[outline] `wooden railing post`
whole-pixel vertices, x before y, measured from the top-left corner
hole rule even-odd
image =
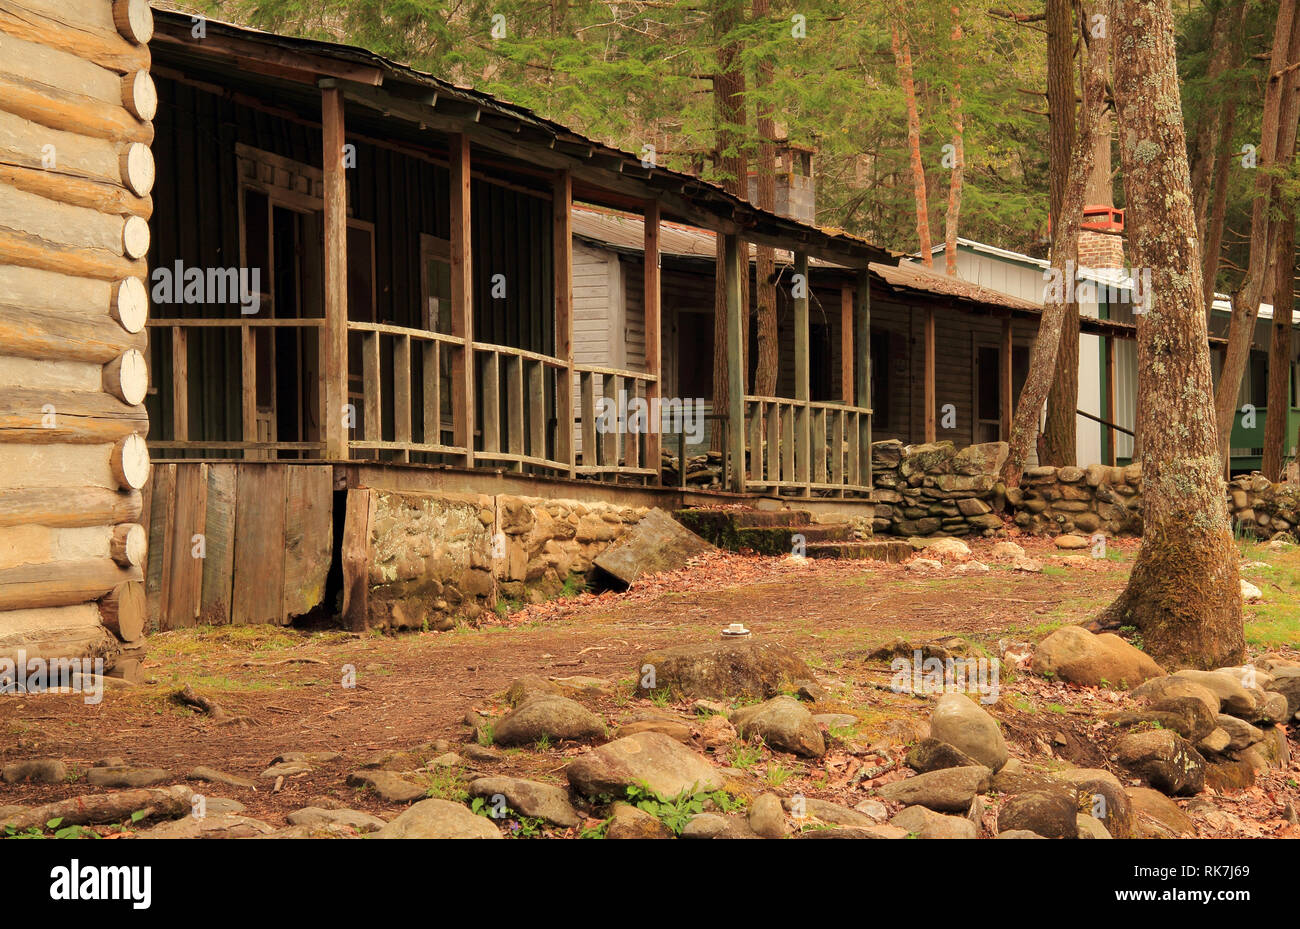
[[[348,318],[347,277],[347,190],[344,163],[345,128],[343,93],[332,78],[320,81],[322,96],[322,131],[324,182],[324,298],[325,302],[323,419],[327,459],[344,460],[349,458],[345,408],[348,400],[347,322]]]
[[[730,491],[744,493],[746,484],[745,437],[744,418],[746,370],[745,349],[742,339],[743,317],[747,310],[742,304],[742,274],[747,272],[746,261],[742,265],[742,242],[736,234],[725,234],[724,249],[728,367],[729,406],[728,411],[728,443],[730,454]]]
[[[1000,366],[1000,377],[999,382],[1001,414],[1001,441],[1010,441],[1014,407],[1013,386],[1013,368],[1012,359],[1013,353],[1012,322],[1009,313],[1001,319]]]
[[[646,465],[658,474],[653,483],[662,484],[662,464],[661,447],[662,415],[659,408],[662,397],[661,324],[661,289],[659,239],[660,209],[657,201],[651,200],[646,203],[644,222],[644,292],[645,364],[647,373],[654,378],[646,387],[646,399],[652,415],[645,443]],[[684,473],[685,461],[679,463]]]
[[[568,465],[570,477],[576,477],[576,463],[574,451],[573,394],[574,361],[573,352],[572,272],[572,175],[567,171],[559,171],[555,176],[553,187],[553,275],[555,344],[554,355],[565,363],[565,367],[557,373],[556,388],[557,425],[555,459]]]
[[[871,358],[871,326],[870,271],[865,268],[859,272],[857,286],[856,329],[858,333],[857,382],[857,406],[868,409],[872,407],[871,385],[872,381]],[[854,437],[859,444],[859,458],[861,465],[860,480],[864,486],[872,487],[872,458],[871,454],[873,414],[863,414],[866,423],[860,423],[860,430]]]
[[[809,267],[807,253],[796,252],[794,256],[794,272],[796,284],[794,303],[795,393],[795,399],[800,402],[794,413],[794,444],[795,470],[794,479],[804,484],[802,491],[803,496],[811,496],[811,463],[810,412],[807,404],[810,400],[810,359],[809,296],[811,285],[808,272]]]
[[[473,345],[472,250],[471,240],[472,219],[470,145],[468,138],[461,134],[452,134],[449,138],[450,192],[451,282],[451,335],[465,340],[464,348],[454,353],[451,365],[451,384],[454,444],[465,449],[465,467],[472,467],[474,462],[475,404],[475,363]]]
[[[845,404],[854,405],[855,399],[855,356],[854,289],[849,283],[841,284],[841,385],[840,397]]]

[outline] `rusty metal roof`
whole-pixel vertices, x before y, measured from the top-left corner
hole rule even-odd
[[[1017,310],[1041,313],[1042,305],[1016,297],[951,276],[933,271],[917,264],[892,265],[873,262],[869,267],[872,272],[878,275],[890,286],[899,289],[942,295],[971,302]]]

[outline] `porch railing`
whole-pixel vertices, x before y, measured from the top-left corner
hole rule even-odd
[[[766,489],[780,494],[809,496],[814,490],[842,494],[865,494],[871,491],[870,438],[871,409],[838,403],[759,396],[745,396],[745,420],[747,459],[745,476],[747,490]]]
[[[513,470],[522,471],[526,465],[568,473],[571,464],[561,459],[562,442],[557,430],[560,420],[555,411],[555,377],[568,377],[568,366],[563,359],[521,349],[488,343],[474,342],[476,384],[481,403],[479,426],[482,446],[474,452],[475,459],[505,463]],[[563,422],[567,428],[571,416],[566,410]]]
[[[636,477],[659,480],[661,462],[647,460],[648,446],[646,428],[629,428],[626,418],[634,400],[649,402],[651,397],[650,387],[658,381],[654,375],[627,370],[586,365],[575,365],[579,389],[579,412],[577,428],[580,439],[581,463],[576,470],[579,475],[601,478]],[[601,397],[615,404],[610,424],[610,410],[603,418],[597,411],[596,385],[599,381]],[[650,420],[652,414],[661,418],[661,410],[646,410],[646,427],[661,431],[663,423]]]

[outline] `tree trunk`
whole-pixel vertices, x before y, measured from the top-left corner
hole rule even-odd
[[[734,30],[740,25],[742,5],[738,0],[715,0],[713,20],[718,66],[713,83],[717,132],[717,161],[723,188],[735,196],[746,197],[747,173],[743,133],[746,122],[744,101],[745,83],[741,60],[741,45],[734,37]],[[724,414],[729,407],[730,395],[728,384],[729,357],[727,352],[725,267],[723,236],[717,237],[715,269],[715,313],[713,365],[713,395],[712,408],[715,414]],[[742,356],[748,345],[748,273],[742,276],[741,292],[742,320]],[[721,428],[712,433],[713,450],[724,451]],[[748,382],[748,373],[745,359],[741,357],[735,361],[742,365],[742,380]],[[742,423],[728,423],[730,429],[744,428]],[[743,461],[733,467],[744,467]]]
[[[1279,223],[1274,262],[1273,314],[1272,336],[1269,355],[1267,409],[1261,472],[1271,481],[1277,482],[1282,479],[1283,458],[1287,451],[1284,446],[1288,438],[1288,415],[1291,404],[1292,326],[1294,295],[1294,272],[1296,241],[1296,217],[1292,212]]]
[[[1202,248],[1202,289],[1207,315],[1213,303],[1226,211],[1229,171],[1234,161],[1232,138],[1235,127],[1237,101],[1231,97],[1225,104],[1221,125],[1221,139],[1220,150],[1216,158],[1213,186],[1213,199],[1209,211]]]
[[[927,187],[920,146],[920,122],[912,71],[910,41],[901,40],[898,26],[892,28],[892,47],[907,110],[909,152],[916,210],[916,221],[920,255],[926,267],[933,265],[928,214]]]
[[[1283,93],[1298,75],[1296,71],[1286,71],[1287,64],[1300,58],[1300,17],[1296,16],[1297,0],[1281,0],[1265,92],[1251,222],[1249,261],[1246,274],[1239,289],[1234,295],[1228,345],[1216,396],[1216,425],[1219,433],[1218,450],[1221,461],[1227,460],[1230,437],[1243,377],[1248,361],[1262,294],[1268,277],[1267,269],[1272,253],[1272,242],[1276,232],[1276,221],[1270,217],[1276,184],[1270,169],[1281,160],[1289,163],[1294,151],[1294,141],[1289,152],[1280,150],[1278,144],[1288,122],[1296,123],[1298,102],[1294,93]]]
[[[1163,665],[1214,668],[1243,661],[1244,636],[1236,550],[1229,527],[1212,404],[1212,381],[1205,312],[1195,274],[1200,260],[1183,122],[1166,114],[1181,112],[1171,0],[1115,0],[1109,21],[1116,50],[1142,48],[1142,54],[1120,53],[1113,58],[1114,88],[1133,266],[1152,271],[1151,304],[1137,318],[1139,425],[1142,435],[1143,542],[1126,588],[1100,618],[1106,626],[1137,626],[1146,651]]]
[[[1063,328],[1073,286],[1073,266],[1066,263],[1069,255],[1076,255],[1085,192],[1093,159],[1094,137],[1101,124],[1099,116],[1105,105],[1105,81],[1107,40],[1104,36],[1091,39],[1088,49],[1088,64],[1084,80],[1084,107],[1089,116],[1075,139],[1068,170],[1068,181],[1062,200],[1059,221],[1053,226],[1052,257],[1052,280],[1047,287],[1039,330],[1031,349],[1028,373],[1017,403],[1011,431],[1009,454],[1002,473],[1003,480],[1008,487],[1018,486],[1029,450],[1038,432],[1038,419],[1056,369]]]
[[[756,249],[757,363],[754,378],[754,390],[757,395],[776,396],[779,366],[779,345],[777,308],[775,250],[769,246],[759,245]],[[757,205],[764,210],[775,211],[776,154],[774,142],[775,132],[772,103],[763,95],[771,93],[774,76],[774,65],[771,58],[765,56],[756,65],[756,121],[758,134],[757,185]],[[753,0],[752,11],[755,23],[765,24],[769,16],[770,0]]]
[[[1074,65],[1075,19],[1072,0],[1047,0],[1047,21],[1049,140],[1049,214],[1054,232],[1060,219],[1076,132]],[[1076,464],[1076,417],[1078,386],[1079,310],[1071,287],[1062,319],[1060,343],[1048,394],[1046,417],[1042,435],[1040,463],[1060,466]],[[1066,243],[1062,254],[1053,248],[1053,267],[1077,267],[1078,244],[1076,236]]]
[[[964,126],[961,99],[960,71],[962,28],[959,18],[954,24],[952,36],[954,66],[958,75],[954,77],[950,96],[953,125],[953,165],[950,180],[947,210],[945,220],[945,269],[948,276],[957,276],[957,241],[964,180]],[[958,8],[953,7],[954,15],[958,15]]]
[[[1227,155],[1222,152],[1221,138],[1233,88],[1223,88],[1222,76],[1229,66],[1239,58],[1238,44],[1246,3],[1222,4],[1214,12],[1210,31],[1216,42],[1206,73],[1206,86],[1213,88],[1218,98],[1217,104],[1210,107],[1198,131],[1195,149],[1195,159],[1192,170],[1192,184],[1198,233],[1204,259],[1207,241],[1207,214],[1210,197],[1210,179],[1217,175],[1219,160]],[[1225,30],[1229,38],[1225,41],[1220,39]]]

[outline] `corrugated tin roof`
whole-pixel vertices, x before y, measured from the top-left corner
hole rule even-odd
[[[871,271],[877,274],[890,286],[947,296],[972,302],[1018,310],[1041,312],[1042,305],[1019,298],[951,276],[935,272],[917,264],[906,262],[899,265],[873,263],[869,266]]]

